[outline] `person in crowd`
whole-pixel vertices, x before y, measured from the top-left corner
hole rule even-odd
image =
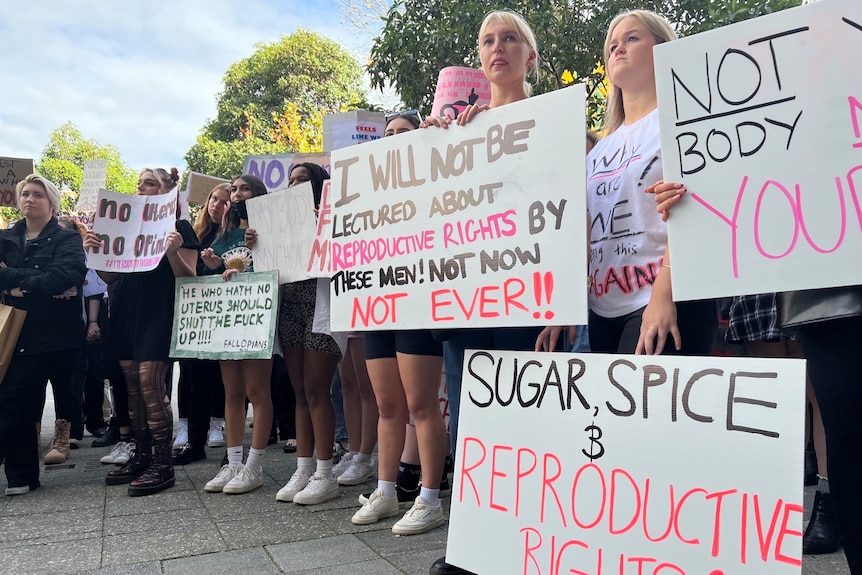
[[[218,361],[201,359],[184,359],[179,361],[180,374],[177,393],[179,414],[177,436],[173,445],[172,461],[174,465],[184,465],[207,458],[204,447],[225,447],[224,422],[225,390]],[[212,189],[197,216],[193,229],[202,249],[210,248],[220,231],[223,219],[230,203],[230,183],[221,183]],[[197,276],[203,276],[209,271],[200,255],[196,267]]]
[[[71,393],[73,371],[77,354],[83,340],[84,327],[81,294],[86,268],[82,239],[78,232],[61,227],[57,221],[61,196],[55,185],[41,176],[30,174],[16,185],[18,208],[24,216],[12,228],[0,231],[0,287],[6,304],[27,312],[7,371],[0,386],[0,461],[4,461],[8,496],[25,494],[40,486],[38,444],[36,425],[40,420],[48,379],[52,381],[56,392]],[[52,448],[67,457],[72,414],[59,412]],[[71,405],[71,400],[57,403],[57,409]],[[61,296],[74,287],[74,295]]]
[[[525,99],[531,94],[531,86],[527,79],[529,74],[536,74],[538,69],[538,52],[534,33],[524,18],[517,13],[497,10],[487,13],[481,25],[478,37],[478,49],[481,66],[491,85],[491,103],[486,105],[469,105],[457,118],[457,125],[466,125],[479,113]],[[460,408],[461,378],[465,349],[485,349],[532,350],[541,329],[532,327],[525,328],[464,329],[438,335],[444,338],[444,368],[449,396],[451,452],[456,453],[458,420]],[[463,574],[468,572],[448,563],[442,558],[435,562],[430,569],[431,574]],[[448,127],[453,121],[447,117],[438,118],[430,117],[425,119],[424,126]]]
[[[342,356],[342,348],[332,334],[315,332],[314,326],[320,324],[328,325],[328,321],[316,320],[322,314],[328,314],[329,282],[325,279],[309,279],[283,285],[279,310],[278,332],[291,384],[294,390],[296,401],[297,469],[285,485],[277,493],[276,500],[306,505],[317,504],[336,498],[339,493],[338,484],[333,474],[334,413],[330,397],[330,386],[339,361]],[[330,176],[321,166],[311,163],[302,163],[294,166],[289,175],[289,183],[291,187],[303,182],[311,182],[315,207],[320,205],[324,181]],[[248,235],[251,244],[257,237],[251,231]],[[315,449],[317,456],[316,465],[314,459]]]
[[[223,360],[219,361],[225,392],[225,420],[228,463],[222,467],[218,474],[204,486],[205,491],[232,494],[243,494],[263,486],[263,459],[271,428],[273,410],[269,387],[272,368],[272,358],[264,359]],[[209,273],[220,273],[226,282],[239,273],[253,271],[252,251],[246,244],[246,233],[249,228],[246,200],[267,194],[265,185],[257,176],[243,175],[233,180],[230,186],[230,207],[224,217],[224,225],[210,247],[201,252],[201,257]],[[245,401],[247,397],[253,406],[253,435],[248,457],[243,466],[243,437],[245,425]]]
[[[368,496],[359,500],[364,504],[351,518],[354,524],[370,524],[399,513],[401,504],[397,487],[400,466],[405,472],[418,471],[418,466],[398,465],[405,445],[408,410],[415,420],[419,460],[425,485],[418,490],[418,473],[405,477],[408,489],[412,506],[392,528],[393,534],[406,535],[422,533],[444,524],[445,518],[439,500],[439,485],[444,472],[444,461],[448,450],[445,428],[440,410],[438,396],[443,359],[442,344],[433,338],[430,330],[370,331],[364,335],[366,361],[379,412],[378,435],[380,439],[377,489]],[[422,119],[415,109],[387,114],[384,137],[390,137],[417,129]],[[416,479],[415,491],[411,489],[412,477]]]
[[[666,224],[656,212],[652,197],[643,192],[661,179],[661,161],[652,162],[647,171],[638,162],[627,162],[624,156],[636,148],[642,157],[661,158],[660,135],[653,58],[653,46],[676,38],[676,33],[663,17],[645,10],[633,10],[612,19],[605,41],[604,58],[610,84],[605,120],[606,135],[587,156],[587,198],[591,229],[589,275],[589,337],[591,351],[599,353],[626,353],[707,355],[712,351],[717,325],[717,309],[713,300],[674,303],[671,290],[671,265],[667,245]],[[599,215],[607,213],[622,200],[628,205],[627,238],[618,238],[603,229]],[[548,327],[536,341],[536,350],[552,350],[561,328]],[[611,174],[602,169],[603,161],[615,155],[622,158],[623,168]],[[648,277],[623,278],[619,275],[636,268],[648,271]],[[615,178],[615,193],[604,193],[610,177]]]
[[[128,484],[129,496],[150,495],[174,486],[175,480],[171,457],[173,415],[166,386],[175,297],[175,278],[194,276],[199,247],[192,227],[186,220],[176,219],[175,230],[167,236],[167,248],[158,266],[147,272],[120,273],[99,271],[99,275],[108,283],[117,282],[112,309],[110,346],[113,356],[117,358],[127,387],[130,417],[134,431],[134,453],[122,467],[109,472],[106,478],[107,485]],[[171,193],[177,186],[180,176],[174,167],[170,170],[145,168],[139,173],[136,194],[149,196]],[[91,231],[83,242],[88,251],[101,250],[103,240]]]

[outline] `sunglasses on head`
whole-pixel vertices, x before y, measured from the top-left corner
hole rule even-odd
[[[421,124],[422,118],[418,110],[411,109],[409,110],[404,110],[391,112],[386,114],[384,118],[387,124],[394,119],[402,117],[407,118],[412,117],[416,117]]]

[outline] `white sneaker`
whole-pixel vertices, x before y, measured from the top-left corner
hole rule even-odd
[[[178,420],[177,429],[177,435],[173,443],[173,449],[179,449],[188,443],[188,418],[182,418]]]
[[[239,474],[244,467],[240,466],[223,465],[218,474],[211,480],[205,484],[204,489],[207,492],[222,492],[224,488],[233,478]]]
[[[263,485],[262,468],[252,469],[247,466],[243,466],[239,471],[222,489],[223,493],[230,494],[240,494],[249,492],[255,490]]]
[[[210,426],[207,443],[207,447],[213,448],[220,447],[225,447],[226,445],[223,426],[225,420],[218,418],[211,418]]]
[[[353,456],[352,452],[348,452],[341,457],[340,461],[333,466],[332,471],[333,475],[336,479],[342,475],[350,466]]]
[[[342,473],[337,479],[338,484],[348,486],[359,485],[368,481],[374,477],[376,469],[376,463],[372,457],[368,462],[361,462],[355,459],[351,463],[347,470]]]
[[[382,491],[378,488],[371,495],[366,503],[352,516],[351,521],[357,525],[365,525],[375,523],[381,519],[397,515],[400,511],[399,505],[397,497],[387,497],[382,495]]]
[[[433,506],[428,505],[421,497],[417,497],[412,508],[392,527],[392,533],[396,535],[411,535],[423,533],[442,525],[445,523],[445,516],[441,505]]]
[[[293,502],[302,505],[310,505],[322,503],[329,500],[337,498],[339,494],[339,487],[337,481],[332,477],[327,477],[320,473],[316,472],[310,479],[304,489],[293,496]]]
[[[111,452],[101,458],[100,461],[103,464],[118,464],[123,465],[129,460],[134,450],[135,446],[134,442],[121,441],[115,444]]]
[[[303,490],[308,484],[312,476],[297,469],[284,487],[279,490],[276,495],[277,501],[290,502],[294,500],[294,496]]]

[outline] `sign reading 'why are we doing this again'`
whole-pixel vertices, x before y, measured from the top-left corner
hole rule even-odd
[[[670,250],[673,255],[673,295],[680,300],[862,284],[862,266],[857,265],[862,247],[862,88],[856,72],[862,43],[862,3],[857,0],[824,0],[656,46],[655,60],[665,180],[685,184],[688,196],[672,208],[668,224]]]
[[[332,330],[358,331],[409,327],[413,329],[586,323],[586,270],[584,172],[585,141],[583,135],[584,86],[575,86],[480,113],[465,126],[417,130],[332,152],[332,180],[328,199],[332,207],[321,206],[319,228],[332,231],[327,245],[312,254],[326,253],[330,261],[313,263],[312,268],[332,271]]]

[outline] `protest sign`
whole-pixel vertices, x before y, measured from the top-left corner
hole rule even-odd
[[[859,182],[862,177],[862,88],[852,70],[858,65],[854,55],[862,48],[862,4],[856,0],[831,0],[775,13],[655,47],[655,60],[665,181],[685,183],[687,196],[670,210],[669,239],[673,263],[673,296],[678,300],[862,284],[862,267],[855,265],[862,250],[862,214]]]
[[[176,229],[177,189],[173,189],[170,193],[152,196],[128,195],[103,189],[99,191],[93,229],[100,238],[101,244],[88,253],[88,266],[94,270],[124,273],[156,269],[167,248],[167,236]]]
[[[316,225],[315,235],[307,268],[307,276],[312,277],[331,277],[331,263],[329,258],[330,250],[330,240],[332,236],[331,197],[331,180],[326,180],[323,185],[320,205]]]
[[[332,114],[328,114],[323,117],[323,148],[325,152],[330,153],[334,150],[382,138],[385,130],[385,117],[384,113],[362,110]]]
[[[27,159],[0,157],[0,206],[17,206],[16,191],[16,185],[27,176],[34,173],[33,159]]]
[[[190,172],[186,188],[188,195],[188,202],[203,206],[213,188],[220,184],[230,182],[228,180],[194,172]]]
[[[84,162],[82,184],[78,199],[75,208],[79,212],[91,212],[95,211],[96,204],[99,190],[106,187],[107,176],[108,160],[89,160]]]
[[[255,271],[277,270],[279,284],[289,283],[308,279],[307,269],[317,226],[315,216],[314,200],[311,182],[305,182],[294,187],[278,190],[272,193],[247,200],[246,204],[249,218],[249,227],[257,230],[257,240],[252,248]]]
[[[571,324],[586,323],[586,263],[583,86],[576,86],[483,112],[465,126],[418,130],[333,152],[331,265],[332,269],[332,328],[337,331]]]
[[[481,70],[467,67],[453,66],[444,68],[439,73],[431,114],[433,116],[440,116],[447,115],[454,120],[468,105],[489,104],[491,98],[490,83]]]
[[[801,560],[805,362],[801,360],[664,356],[584,355],[467,350],[464,362],[455,473],[446,561],[477,573],[540,575],[575,574],[728,575],[799,575]]]
[[[253,155],[245,156],[244,160],[243,173],[258,177],[264,182],[269,192],[287,187],[290,173],[295,165],[301,163],[313,163],[321,166],[330,173],[330,154],[277,154],[275,155]]]
[[[221,275],[177,278],[174,317],[170,353],[171,358],[194,358],[220,360],[265,359],[272,357],[277,318],[278,300],[277,271],[239,273],[225,282]]]

